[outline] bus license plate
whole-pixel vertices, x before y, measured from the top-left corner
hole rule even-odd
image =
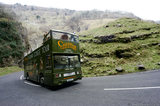
[[[73,81],[75,79],[71,78],[73,79],[67,79],[67,82]]]

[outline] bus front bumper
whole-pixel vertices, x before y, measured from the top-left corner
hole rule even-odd
[[[82,78],[81,76],[68,76],[70,77],[59,78],[54,81],[54,85],[57,86],[61,85],[65,83],[71,82],[79,80],[83,79]]]

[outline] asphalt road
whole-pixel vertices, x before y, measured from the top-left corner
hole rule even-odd
[[[57,89],[51,89],[45,88],[30,82],[25,82],[27,81],[20,79],[22,78],[23,72],[19,72],[0,77],[0,106],[160,106],[160,71],[150,71],[148,72],[136,73],[124,75],[109,76],[103,77],[84,78],[80,81],[67,85],[64,86]]]

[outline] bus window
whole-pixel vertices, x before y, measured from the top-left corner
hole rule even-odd
[[[46,58],[46,69],[51,69],[52,64],[51,61],[51,55],[47,55]]]
[[[80,67],[80,63],[78,57],[79,56],[69,56],[68,59],[69,57],[70,67],[74,67],[72,68],[76,67]]]
[[[64,56],[55,55],[54,60],[54,67],[59,69],[63,69],[68,67],[68,62],[66,57]]]
[[[79,55],[73,56],[67,56],[59,55],[55,55],[54,58],[54,68],[60,69],[71,68],[75,68],[80,67],[80,62],[78,56]]]

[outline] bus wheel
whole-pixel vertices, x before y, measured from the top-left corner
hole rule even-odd
[[[27,80],[29,80],[29,76],[27,72],[26,79]]]
[[[44,76],[40,77],[40,81],[39,81],[41,86],[44,86],[44,77],[42,77]]]

